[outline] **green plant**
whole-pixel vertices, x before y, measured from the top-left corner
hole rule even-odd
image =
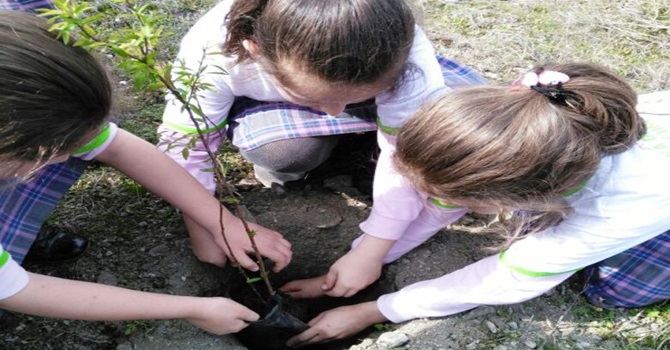
[[[119,59],[118,67],[133,79],[135,90],[146,93],[165,90],[181,103],[183,108],[197,129],[197,134],[189,138],[181,151],[182,156],[186,159],[198,140],[206,143],[208,135],[204,132],[215,125],[203,112],[198,97],[200,92],[211,88],[210,84],[203,82],[202,78],[208,67],[202,64],[194,71],[188,68],[181,62],[176,65],[159,59],[157,47],[161,37],[167,35],[160,23],[164,22],[163,16],[157,14],[153,4],[139,4],[132,0],[115,0],[99,8],[94,8],[91,3],[74,0],[55,0],[54,5],[55,9],[43,10],[41,15],[47,18],[51,25],[50,30],[58,33],[58,37],[63,41],[90,51],[97,50],[113,52]],[[268,273],[259,250],[254,239],[255,234],[244,219],[234,190],[226,183],[224,165],[209,148],[204,147],[214,167],[202,170],[214,173],[220,202],[235,205],[237,215],[242,222],[249,238],[260,270],[260,276],[271,296],[275,293],[268,277]],[[102,33],[96,30],[96,26],[103,21],[109,21],[117,23],[115,30]],[[231,261],[245,277],[249,284],[256,282],[257,278],[249,278],[237,262],[236,258],[231,254]],[[228,251],[233,252],[227,240],[221,216],[220,220],[220,231]],[[227,74],[223,68],[215,66],[217,74]],[[201,59],[209,53],[203,51]],[[169,149],[175,145],[167,145]]]

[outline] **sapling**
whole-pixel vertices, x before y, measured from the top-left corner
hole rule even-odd
[[[132,78],[136,90],[147,93],[154,91],[165,90],[182,104],[182,108],[193,122],[197,131],[196,135],[190,136],[181,152],[182,156],[186,159],[198,140],[207,145],[209,134],[204,132],[214,125],[202,111],[198,97],[199,92],[210,89],[211,85],[201,80],[208,68],[201,59],[199,67],[194,71],[190,70],[181,61],[176,65],[158,58],[159,54],[157,47],[160,38],[168,35],[160,24],[165,18],[154,11],[152,4],[138,4],[133,0],[115,0],[106,3],[99,8],[95,8],[88,2],[81,2],[74,0],[54,0],[54,9],[41,10],[41,16],[46,17],[51,25],[49,30],[58,32],[58,37],[66,43],[74,41],[73,45],[92,51],[97,50],[114,53],[119,61],[117,66]],[[250,229],[244,217],[239,204],[238,196],[225,179],[225,167],[208,147],[204,147],[214,167],[202,170],[214,173],[219,201],[232,205],[248,236],[259,268],[260,278],[264,282],[270,296],[274,296],[275,292],[269,280],[268,272],[254,238],[256,232]],[[220,221],[220,230],[224,243],[228,249],[231,261],[250,284],[256,282],[258,278],[250,278],[237,262],[226,236],[221,212]],[[95,27],[103,21],[110,21],[115,27],[114,31],[99,32]],[[216,72],[206,74],[227,74],[223,68],[215,67]],[[267,303],[252,286],[253,290],[263,302]],[[209,53],[203,51],[202,58]]]

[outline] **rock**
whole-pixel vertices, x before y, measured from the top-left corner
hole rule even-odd
[[[393,332],[387,332],[380,335],[376,343],[390,349],[402,346],[410,341],[410,339],[408,335],[404,333],[395,331]]]
[[[484,323],[487,328],[488,328],[491,333],[496,334],[498,331],[498,329],[494,323],[488,320],[487,319]]]
[[[479,318],[490,314],[494,314],[495,312],[495,308],[490,306],[483,306],[472,310],[462,316],[461,317],[462,320],[470,320]]]
[[[118,284],[118,279],[116,275],[109,271],[102,271],[98,277],[97,278],[97,283],[113,286],[117,286]]]
[[[159,244],[148,251],[148,255],[152,257],[164,257],[169,255],[170,251],[170,250],[167,245],[163,244]]]
[[[322,208],[318,208],[317,212],[314,217],[314,226],[320,229],[325,229],[332,228],[337,226],[341,223],[343,219],[339,213],[333,208],[320,207]]]
[[[537,346],[537,345],[534,341],[530,340],[526,340],[525,342],[524,340],[524,345],[529,348],[531,349],[535,349]]]

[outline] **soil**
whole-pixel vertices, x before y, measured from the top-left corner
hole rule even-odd
[[[102,165],[92,165],[85,180],[75,185],[51,217],[51,223],[77,231],[90,239],[90,248],[80,260],[60,265],[26,265],[27,270],[56,276],[169,294],[210,296],[215,295],[228,296],[259,310],[264,308],[238,271],[230,266],[222,269],[199,262],[192,252],[179,215],[168,205],[128,179]],[[318,349],[375,350],[396,348],[429,350],[464,349],[664,349],[670,341],[659,341],[670,333],[662,318],[642,317],[642,311],[604,310],[590,306],[579,294],[581,284],[578,276],[542,296],[513,306],[482,307],[465,313],[444,318],[414,320],[398,325],[379,325],[343,342],[312,347]],[[290,280],[324,274],[334,261],[348,250],[350,242],[360,234],[359,223],[367,217],[371,205],[369,168],[349,165],[368,165],[371,153],[361,153],[353,161],[346,151],[340,153],[340,158],[316,172],[305,182],[291,184],[284,187],[264,188],[249,177],[248,170],[233,170],[230,179],[242,197],[242,205],[252,219],[281,233],[294,244],[294,258],[283,272],[270,276],[275,288]],[[92,322],[58,320],[14,314],[8,322],[0,324],[0,350],[62,349],[67,350],[232,350],[281,349],[290,332],[251,326],[238,335],[212,336],[183,321]],[[285,299],[285,310],[306,322],[321,311],[340,305],[368,300],[418,281],[435,278],[489,255],[480,248],[496,243],[494,237],[484,232],[490,218],[467,216],[393,264],[386,266],[379,282],[353,299],[321,299],[304,302]],[[477,44],[477,38],[461,38],[451,33],[447,41],[438,26],[433,23],[428,32],[436,41],[440,52],[473,65],[493,80],[507,80],[517,73],[497,77],[490,69],[504,64],[522,68],[530,58],[500,59],[498,53],[482,54],[481,50],[501,48],[496,42]],[[137,106],[157,101],[123,101],[123,97],[134,96],[125,81],[117,79],[121,101],[133,106],[122,108],[122,126],[151,141],[155,142],[155,124],[159,123],[161,103],[154,114],[142,114]],[[417,1],[417,6],[436,12],[451,1]],[[177,22],[184,32],[198,15],[192,12]],[[509,72],[514,69],[505,66],[495,71]],[[484,10],[495,2],[480,2]],[[134,120],[145,120],[146,124],[131,124]],[[638,339],[632,346],[627,339]],[[647,347],[643,339],[652,340]]]

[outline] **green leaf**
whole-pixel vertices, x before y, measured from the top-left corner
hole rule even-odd
[[[188,148],[184,148],[181,153],[183,158],[185,159],[183,160],[187,160],[189,157],[189,155],[190,153]]]
[[[246,283],[250,284],[255,283],[263,280],[262,279],[261,277],[256,277],[254,278],[248,278],[246,279]]]
[[[115,46],[111,48],[114,53],[118,56],[123,58],[127,58],[128,57],[128,53],[124,50],[121,48],[117,46]]]

